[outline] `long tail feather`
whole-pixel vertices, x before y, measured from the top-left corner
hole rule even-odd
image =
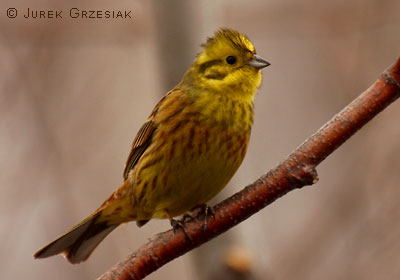
[[[78,263],[86,260],[101,241],[113,230],[119,225],[117,224],[109,225],[105,222],[98,222],[98,218],[102,215],[100,211],[93,214],[74,227],[69,231],[51,243],[47,245],[34,254],[34,258],[45,258],[62,253],[71,263]]]

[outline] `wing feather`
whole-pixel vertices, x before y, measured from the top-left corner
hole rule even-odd
[[[152,135],[156,128],[155,121],[150,119],[143,124],[135,138],[132,144],[132,148],[127,160],[124,171],[123,176],[126,181],[129,173],[134,167],[144,152],[151,142]]]
[[[164,104],[171,94],[179,91],[179,89],[175,88],[162,97],[153,110],[150,115],[148,119],[142,126],[136,136],[132,144],[132,148],[126,163],[123,175],[125,181],[128,177],[129,173],[134,167],[151,142],[154,131],[157,129],[157,125],[154,120],[162,104]]]

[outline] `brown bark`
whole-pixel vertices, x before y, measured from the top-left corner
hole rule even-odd
[[[170,230],[157,235],[149,242],[130,255],[124,260],[118,263],[98,279],[104,280],[115,279],[141,279],[165,264],[224,232],[257,212],[291,190],[316,183],[318,178],[315,168],[321,162],[365,124],[400,96],[400,56],[396,63],[387,69],[374,84],[340,112],[296,149],[287,159],[259,179],[231,197],[223,201],[214,207],[215,215],[207,217],[207,230],[203,231],[204,216],[200,215],[192,220],[184,223],[186,233],[190,238],[181,230],[176,231]]]

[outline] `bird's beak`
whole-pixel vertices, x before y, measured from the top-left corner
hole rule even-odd
[[[260,69],[266,67],[270,65],[270,63],[264,60],[264,59],[257,55],[254,55],[253,59],[248,62],[248,65],[252,66],[258,69]]]

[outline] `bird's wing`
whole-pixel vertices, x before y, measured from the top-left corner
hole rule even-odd
[[[151,113],[148,119],[142,126],[136,136],[132,144],[132,148],[126,163],[123,175],[125,181],[127,178],[129,173],[134,167],[151,142],[153,134],[157,127],[157,125],[154,120],[157,113],[161,105],[168,97],[171,93],[176,90],[171,90],[171,91],[161,98],[161,99],[157,104]]]
[[[134,168],[139,159],[151,142],[152,137],[154,130],[155,132],[156,126],[154,120],[148,119],[142,126],[136,136],[132,144],[132,148],[126,163],[123,175],[124,179],[126,180],[130,171]]]

